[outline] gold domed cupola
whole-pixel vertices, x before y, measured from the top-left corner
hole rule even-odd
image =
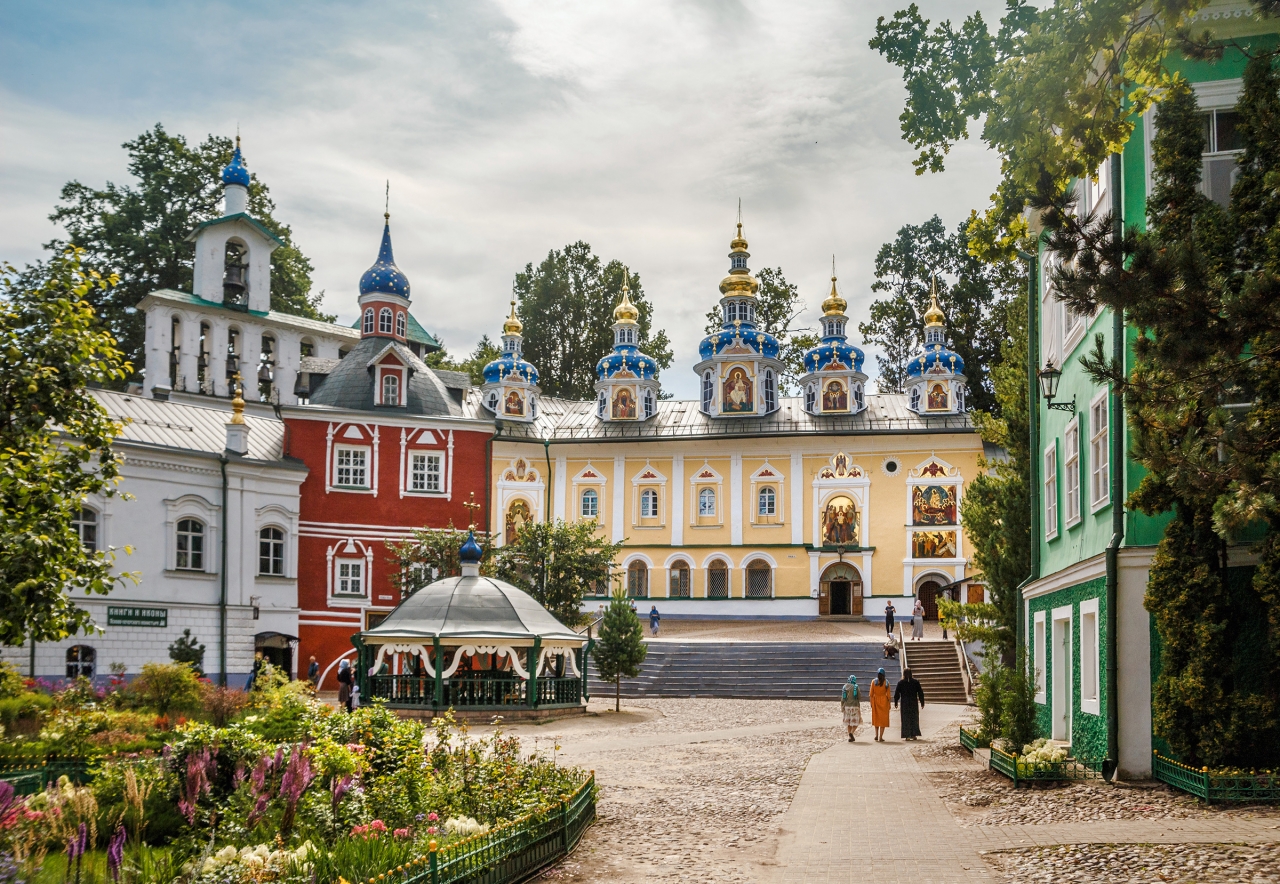
[[[720,283],[719,290],[724,297],[742,296],[754,297],[759,289],[759,282],[750,272],[747,264],[750,254],[747,249],[748,244],[742,235],[742,223],[739,219],[737,223],[737,234],[731,242],[731,250],[728,254],[731,260],[731,267],[729,273]]]
[[[833,260],[833,274],[831,278],[831,287],[829,295],[822,304],[823,314],[829,316],[833,316],[837,315],[842,316],[846,314],[847,306],[847,301],[838,293],[837,286],[837,278],[834,272],[834,257]]]
[[[629,272],[624,269],[624,281],[622,289],[622,298],[619,304],[614,308],[613,315],[616,323],[625,323],[634,324],[639,322],[639,311],[630,299],[629,278]]]
[[[510,303],[510,313],[503,326],[503,335],[520,335],[523,329],[523,325],[516,313],[516,301],[513,299]]]

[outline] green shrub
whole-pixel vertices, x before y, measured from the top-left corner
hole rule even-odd
[[[5,661],[0,661],[0,699],[14,698],[26,692],[26,681],[19,671],[16,666]]]
[[[1000,724],[1000,737],[1011,747],[1011,751],[1017,752],[1040,737],[1037,710],[1034,698],[1035,690],[1035,679],[1033,674],[1028,674],[1024,655],[1020,654],[1016,665],[1003,676],[1002,705]]]
[[[984,668],[978,678],[974,693],[974,701],[979,713],[979,725],[977,735],[980,742],[989,745],[991,741],[999,737],[1003,710],[1003,692],[1008,672],[1007,668],[1001,666],[998,658],[993,655],[984,661]]]
[[[26,731],[37,732],[40,718],[53,708],[53,699],[44,693],[26,692],[0,699],[0,722],[7,733]]]
[[[196,708],[200,700],[200,682],[192,666],[186,663],[148,663],[143,665],[141,672],[128,686],[129,694],[137,705],[155,710],[159,714],[166,717],[171,710],[187,710]]]

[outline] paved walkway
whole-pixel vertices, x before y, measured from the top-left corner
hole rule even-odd
[[[990,851],[1075,843],[1175,843],[1272,842],[1280,840],[1280,827],[1272,820],[1144,820],[964,828],[957,825],[906,742],[897,741],[896,714],[890,741],[880,745],[861,735],[856,743],[841,742],[812,757],[781,826],[776,859],[767,872],[768,880],[779,882],[876,882],[880,884],[951,884],[955,882],[1002,882],[981,856]],[[959,708],[935,705],[923,709],[922,729],[926,738],[953,727]]]

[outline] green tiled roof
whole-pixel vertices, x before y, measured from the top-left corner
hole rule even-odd
[[[441,346],[436,338],[423,328],[410,312],[408,315],[407,332],[406,337],[408,341],[421,344],[432,350],[440,350]],[[357,319],[351,327],[358,330],[361,325],[361,320]]]
[[[199,232],[205,228],[235,220],[242,220],[250,224],[264,236],[270,239],[279,247],[284,246],[284,242],[279,237],[250,215],[246,213],[237,213],[203,222],[196,227],[188,237],[186,241],[193,241]]]

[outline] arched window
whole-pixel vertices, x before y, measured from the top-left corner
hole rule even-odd
[[[912,388],[910,395],[909,408],[914,411],[918,411],[920,406],[920,390],[918,386]]]
[[[367,308],[364,314],[363,329],[363,334],[372,334],[374,331],[375,314],[373,308]]]
[[[646,419],[653,417],[655,409],[655,399],[653,389],[645,389],[642,400],[643,416]]]
[[[642,492],[640,502],[641,518],[656,518],[658,515],[658,495],[656,491],[652,489],[646,489]]]
[[[669,596],[673,598],[689,598],[691,593],[691,571],[688,563],[680,559],[671,565],[669,572]]]
[[[957,390],[956,402],[958,411],[962,412],[966,410],[966,401],[967,387],[963,385],[960,385]]]
[[[95,669],[96,653],[93,647],[85,645],[74,645],[67,649],[65,656],[66,665],[65,670],[66,677],[70,679],[81,678],[93,678]]]
[[[606,412],[607,402],[606,395],[604,392],[600,392],[598,396],[596,409],[597,417],[604,418]]]
[[[754,560],[747,566],[746,575],[746,598],[770,598],[772,594],[772,570],[767,562],[760,560]]]
[[[709,564],[708,573],[707,598],[729,598],[729,586],[728,569],[726,563],[718,559]]]
[[[745,255],[739,254],[734,254],[731,258],[731,265],[732,269],[747,269],[747,259]]]
[[[716,514],[716,497],[714,489],[708,488],[703,488],[699,494],[699,515],[714,517]]]
[[[406,314],[402,311],[398,311],[396,314],[396,335],[400,337],[406,337]]]
[[[764,391],[764,409],[766,413],[774,411],[777,407],[776,394],[776,388],[774,372],[770,369],[766,369],[764,373],[763,389]]]
[[[634,598],[644,598],[648,596],[648,569],[644,561],[633,561],[627,567],[627,596]]]
[[[72,522],[85,550],[89,552],[96,552],[98,548],[98,515],[96,511],[88,507],[82,506],[77,518]]]
[[[855,405],[855,410],[861,410],[864,406],[864,391],[861,383],[856,383],[853,387],[853,394]]]
[[[384,307],[379,311],[379,333],[386,334],[391,334],[393,326],[392,309]]]
[[[712,370],[706,370],[703,376],[701,394],[701,408],[703,412],[710,413],[712,408],[714,393],[714,380]]]
[[[776,494],[774,489],[769,486],[762,487],[758,494],[758,514],[761,516],[772,516],[776,515]]]
[[[499,404],[499,396],[497,391],[491,390],[487,395],[486,402],[488,409],[495,412],[497,411]]]
[[[383,374],[382,383],[382,391],[381,405],[396,406],[400,405],[399,392],[399,375],[392,373]]]
[[[203,558],[205,526],[200,520],[188,518],[179,520],[177,524],[175,568],[182,570],[189,570],[200,571],[204,570]]]
[[[266,576],[284,576],[285,534],[279,527],[265,527],[259,531],[259,574]]]
[[[817,396],[817,385],[812,383],[807,386],[805,393],[805,404],[804,406],[806,411],[812,413],[816,410]]]
[[[581,500],[580,513],[583,518],[597,518],[599,511],[599,499],[598,492],[593,489],[586,489],[581,496]]]

